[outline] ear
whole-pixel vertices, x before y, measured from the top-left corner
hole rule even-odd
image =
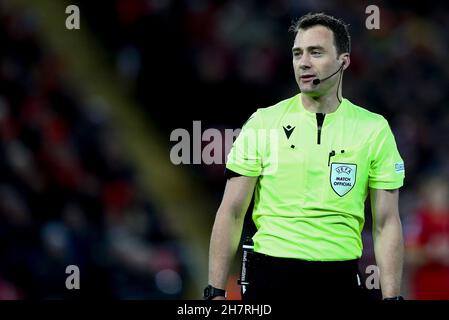
[[[343,65],[343,70],[345,70],[349,67],[350,63],[350,57],[349,53],[344,53],[340,55],[340,60]]]

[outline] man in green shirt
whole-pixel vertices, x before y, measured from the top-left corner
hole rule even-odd
[[[248,272],[249,283],[243,298],[252,299],[279,297],[280,292],[292,298],[323,297],[360,298],[361,281],[358,272],[358,260],[362,254],[361,234],[364,223],[364,204],[369,192],[372,206],[374,246],[383,298],[387,299],[400,297],[403,250],[402,231],[398,206],[398,189],[402,186],[405,173],[404,166],[389,125],[384,117],[355,105],[342,97],[342,75],[350,64],[350,37],[345,22],[324,14],[308,14],[299,19],[294,27],[295,37],[292,54],[295,77],[301,93],[270,107],[258,109],[244,125],[229,154],[226,166],[228,179],[222,201],[217,213],[211,236],[209,264],[209,285],[205,293],[206,298],[217,299],[224,298],[230,264],[237,250],[245,213],[254,194],[253,220],[258,230],[253,237],[254,251]]]

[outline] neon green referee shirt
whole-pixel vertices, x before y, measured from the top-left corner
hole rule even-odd
[[[364,203],[368,194],[368,187],[379,189],[395,189],[402,186],[405,173],[403,161],[397,149],[394,137],[386,119],[382,116],[355,105],[344,98],[335,112],[322,115],[310,112],[304,109],[299,94],[270,107],[258,109],[246,122],[228,154],[226,168],[244,176],[260,176],[255,188],[253,217],[257,230],[253,238],[255,251],[273,256],[318,261],[346,260],[360,258],[363,249],[361,235],[364,223]]]

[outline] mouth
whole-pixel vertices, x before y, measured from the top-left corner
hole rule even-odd
[[[307,83],[312,81],[317,77],[314,75],[310,74],[300,75],[300,80],[305,83]]]

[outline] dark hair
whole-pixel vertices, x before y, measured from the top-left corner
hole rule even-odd
[[[301,29],[305,30],[309,28],[317,25],[321,25],[326,27],[332,31],[334,36],[334,43],[337,50],[337,54],[339,55],[343,53],[349,53],[351,48],[351,41],[350,36],[348,30],[348,25],[341,20],[329,15],[322,13],[309,13],[296,20],[289,29],[296,34]]]

